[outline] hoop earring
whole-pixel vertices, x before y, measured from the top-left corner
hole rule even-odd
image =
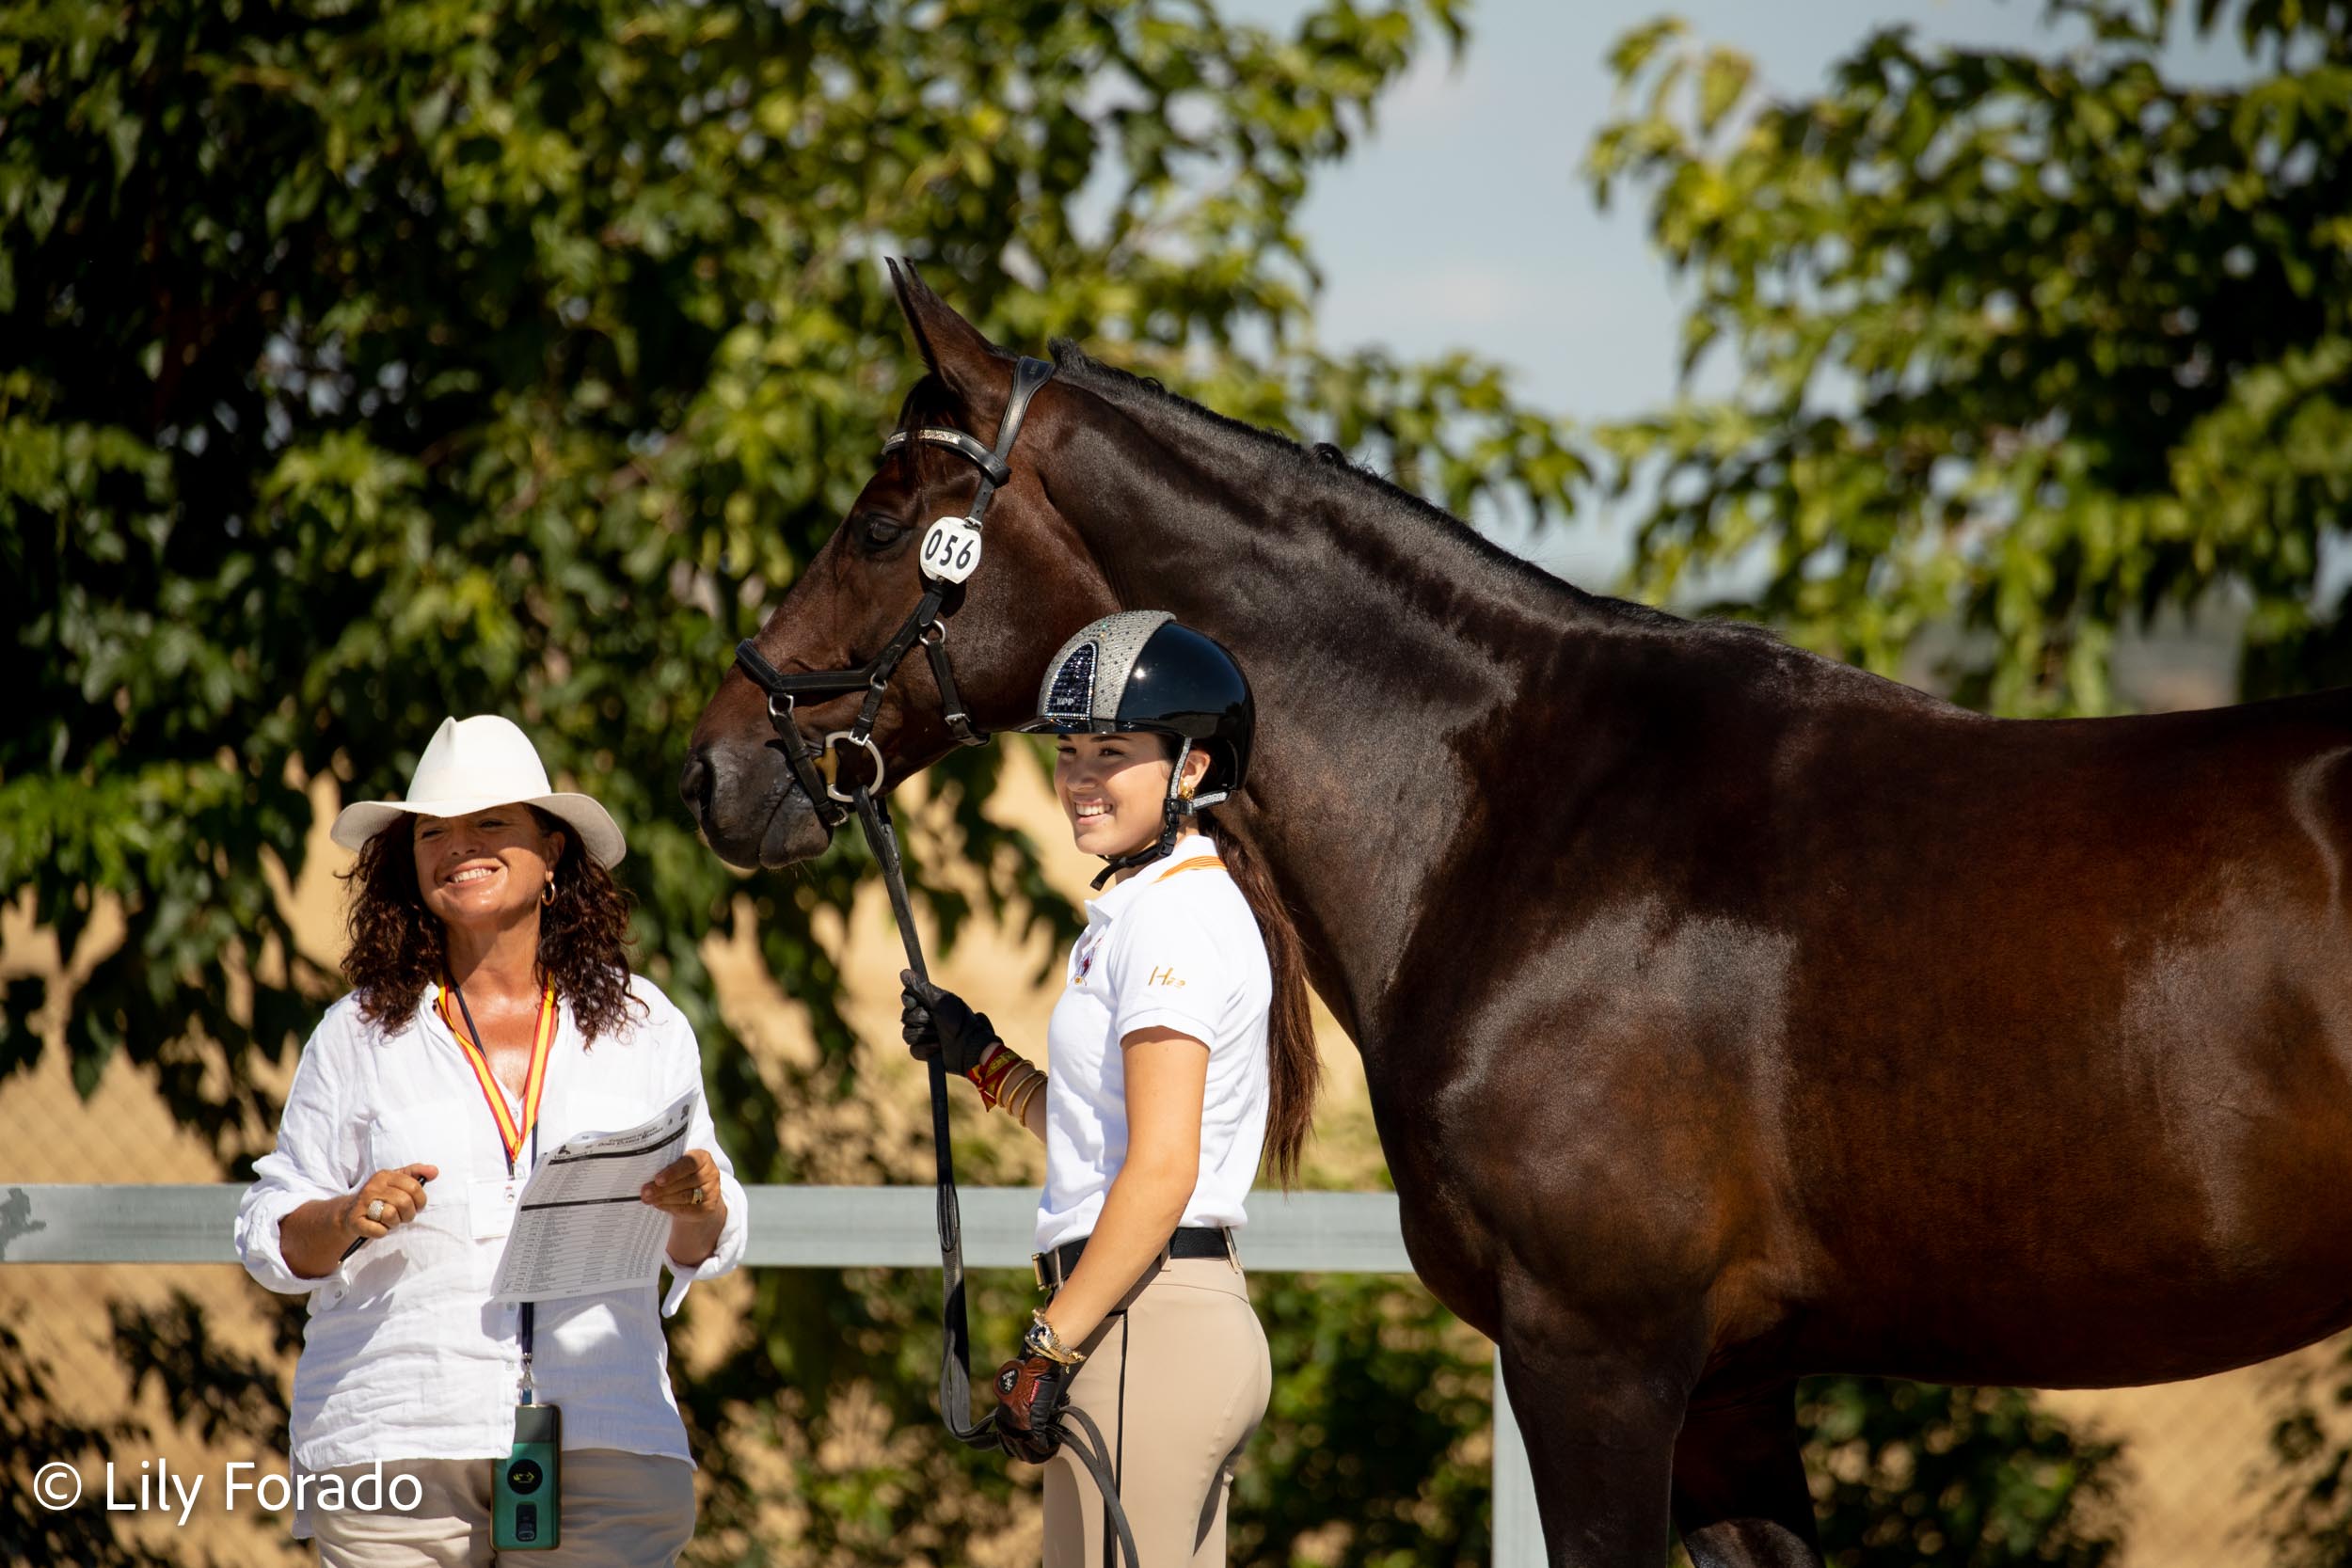
[[[543,887],[540,902],[543,907],[549,906],[554,902],[556,893],[554,879],[551,875]]]

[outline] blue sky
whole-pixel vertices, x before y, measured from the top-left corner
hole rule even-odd
[[[1649,249],[1641,192],[1624,191],[1609,214],[1597,212],[1578,171],[1592,136],[1613,109],[1605,54],[1625,31],[1667,11],[1686,18],[1698,38],[1732,44],[1752,55],[1772,90],[1792,94],[1819,87],[1830,63],[1878,26],[1909,21],[1926,40],[2061,52],[2083,34],[2045,29],[2039,4],[1979,0],[1816,0],[1741,5],[1732,0],[1474,0],[1470,45],[1457,60],[1437,45],[1385,102],[1376,132],[1343,164],[1319,173],[1302,222],[1327,277],[1318,327],[1327,347],[1379,343],[1408,356],[1464,347],[1514,368],[1521,393],[1539,408],[1578,419],[1628,416],[1673,394],[1680,300],[1661,261]],[[1587,516],[1531,540],[1486,518],[1500,539],[1583,586],[1606,588],[1625,562],[1623,521]],[[2229,76],[2243,59],[2231,43],[2196,42],[2172,50],[2172,73],[2206,79]],[[1309,7],[1301,0],[1236,0],[1221,8],[1230,15],[1285,28]]]

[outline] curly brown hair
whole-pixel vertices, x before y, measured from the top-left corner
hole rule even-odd
[[[413,850],[414,816],[405,816],[371,838],[343,879],[351,884],[347,924],[349,942],[342,968],[365,1019],[383,1029],[402,1027],[413,1016],[428,984],[445,977],[447,960],[445,924],[426,907],[417,881]],[[553,899],[541,910],[538,963],[541,975],[568,1005],[584,1037],[591,1040],[619,1032],[630,1006],[644,1008],[629,992],[629,896],[585,849],[579,833],[536,807],[531,809],[543,832],[564,832],[564,849],[554,867]]]

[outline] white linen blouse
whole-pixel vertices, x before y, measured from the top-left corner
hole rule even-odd
[[[292,1406],[292,1459],[302,1472],[382,1460],[502,1458],[510,1449],[520,1367],[519,1307],[488,1299],[503,1239],[490,1214],[510,1177],[502,1143],[476,1075],[437,1011],[438,987],[429,987],[410,1021],[388,1032],[367,1022],[348,996],[331,1007],[304,1049],[283,1113],[275,1151],[259,1161],[236,1218],[235,1245],[247,1271],[267,1289],[311,1298]],[[734,1270],[745,1252],[747,1202],[703,1101],[700,1053],[689,1022],[653,983],[632,976],[630,990],[644,1008],[622,1032],[584,1042],[567,1004],[562,1006],[539,1109],[538,1145],[550,1152],[578,1132],[618,1131],[642,1122],[691,1088],[695,1098],[687,1148],[711,1151],[728,1214],[715,1251],[698,1266],[663,1259],[673,1277],[660,1315],[674,1314],[691,1281]],[[669,1380],[655,1289],[647,1287],[537,1304],[532,1372],[539,1402],[560,1406],[564,1449],[605,1449],[692,1461]],[[278,1238],[282,1218],[307,1202],[351,1194],[374,1171],[420,1163],[439,1167],[417,1219],[361,1247],[326,1277],[301,1277],[287,1264]],[[532,1144],[526,1138],[513,1177],[528,1179]]]

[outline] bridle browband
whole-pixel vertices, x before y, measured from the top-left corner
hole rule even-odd
[[[777,671],[746,639],[736,647],[735,664],[768,695],[768,713],[797,781],[830,832],[854,813],[882,873],[911,970],[928,980],[928,972],[887,809],[877,797],[884,779],[883,761],[871,735],[884,692],[905,657],[918,642],[925,648],[941,695],[945,721],[961,745],[985,744],[988,734],[973,723],[956,685],[946,647],[945,599],[955,583],[925,569],[925,592],[910,617],[873,659],[854,669],[787,674]],[[936,1221],[942,1254],[944,1338],[939,1390],[943,1421],[956,1440],[975,1449],[999,1448],[995,1411],[970,1424],[969,1324],[965,1306],[959,1198],[954,1183],[945,1065],[936,1053],[928,1065],[936,1176]],[[895,432],[882,444],[885,456],[914,441],[945,446],[980,467],[981,482],[965,519],[977,536],[993,496],[1010,477],[1009,458],[1035,393],[1056,373],[1051,363],[1025,356],[1016,363],[1008,402],[993,451],[963,431],[931,426]],[[1105,1506],[1104,1563],[1116,1544],[1128,1568],[1140,1568],[1140,1555],[1119,1497],[1111,1452],[1097,1425],[1080,1409],[1066,1406],[1057,1420],[1059,1440],[1089,1473]],[[867,693],[855,721],[812,746],[793,718],[799,697],[838,695],[862,689]],[[843,791],[838,785],[834,749],[843,740],[868,752],[874,776]]]
[[[944,721],[960,746],[985,745],[989,736],[972,721],[959,690],[946,649],[946,600],[957,584],[926,573],[924,594],[909,617],[872,660],[852,669],[788,673],[780,673],[747,639],[737,645],[734,661],[749,680],[767,693],[769,715],[796,780],[828,831],[841,826],[854,807],[855,793],[839,788],[835,747],[846,741],[850,750],[864,749],[874,771],[864,788],[879,791],[884,780],[884,763],[871,735],[887,688],[906,656],[919,643],[924,648],[942,699]],[[1010,477],[1009,459],[1034,395],[1056,372],[1050,362],[1024,356],[1017,361],[994,449],[987,448],[967,433],[936,425],[895,432],[882,444],[885,456],[914,441],[946,447],[978,466],[982,479],[966,516],[977,534],[993,497]],[[863,689],[867,695],[849,727],[828,733],[814,746],[798,727],[794,709],[800,697],[835,697]]]

